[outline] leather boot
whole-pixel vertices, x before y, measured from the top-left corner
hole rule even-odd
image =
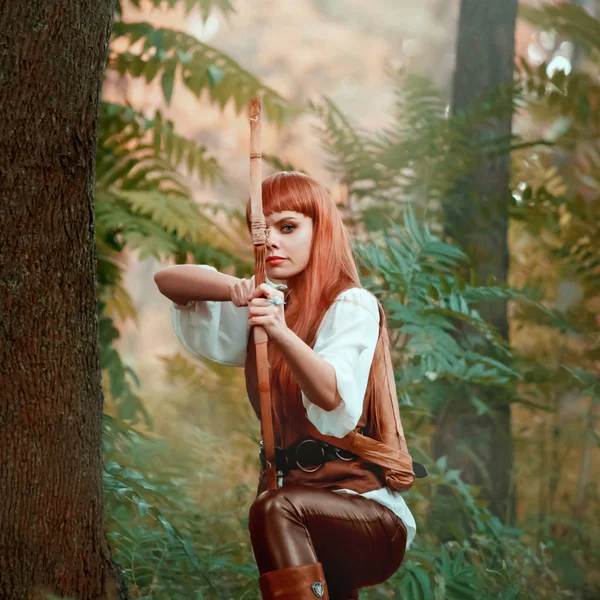
[[[323,568],[320,562],[299,567],[285,568],[265,573],[260,577],[259,582],[263,600],[313,600],[317,598],[325,600],[329,599]]]

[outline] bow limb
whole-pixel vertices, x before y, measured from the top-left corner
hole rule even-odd
[[[250,198],[251,208],[250,215],[252,239],[255,253],[255,286],[257,287],[266,281],[265,257],[266,253],[266,223],[262,206],[261,129],[261,97],[252,97],[249,103],[250,135]],[[268,335],[262,326],[253,326],[253,333],[256,350],[256,361],[260,400],[262,437],[266,462],[266,484],[268,490],[277,488],[275,461],[275,449],[268,358]]]

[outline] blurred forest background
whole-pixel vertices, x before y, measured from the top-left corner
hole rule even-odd
[[[364,283],[384,301],[392,331],[402,417],[412,453],[431,470],[405,497],[417,520],[418,535],[398,573],[386,584],[362,593],[361,598],[453,599],[514,598],[600,598],[598,458],[600,285],[599,234],[600,158],[600,2],[521,2],[516,26],[513,95],[500,89],[462,112],[450,109],[459,30],[460,0],[344,0],[201,0],[121,0],[114,27],[102,101],[96,181],[99,306],[105,413],[105,496],[109,535],[115,559],[123,568],[134,599],[258,598],[257,575],[246,530],[247,510],[255,494],[259,429],[246,398],[241,370],[204,362],[184,352],[171,330],[168,303],[155,288],[152,275],[165,263],[202,262],[243,277],[253,272],[253,254],[242,214],[248,193],[248,97],[263,94],[265,175],[277,169],[301,169],[329,187],[352,233]],[[492,160],[510,167],[510,191],[497,189],[498,201],[486,204],[478,232],[492,254],[503,226],[495,208],[508,215],[508,277],[485,277],[459,227],[447,228],[453,198],[467,211],[485,206],[481,197],[462,193],[474,174]],[[478,437],[463,436],[448,417],[461,414]],[[507,313],[508,340],[492,316],[491,305]],[[512,116],[512,136],[485,135]]]

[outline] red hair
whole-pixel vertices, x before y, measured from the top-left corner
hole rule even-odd
[[[312,246],[308,263],[303,272],[285,281],[288,287],[285,316],[287,326],[301,339],[312,348],[315,342],[318,328],[326,312],[339,294],[349,288],[361,286],[349,240],[339,212],[329,193],[313,179],[303,173],[286,171],[273,174],[262,182],[263,211],[265,215],[286,211],[294,211],[310,217],[313,223]],[[281,422],[298,417],[304,409],[301,402],[300,390],[283,358],[274,346],[269,345],[269,357],[271,368],[271,386],[275,393],[274,397],[285,398],[285,402],[274,402],[276,418],[280,421],[278,429],[281,433]],[[248,203],[246,213],[249,228],[250,203]]]

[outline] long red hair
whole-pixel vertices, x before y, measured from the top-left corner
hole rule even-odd
[[[339,212],[331,196],[318,182],[301,172],[276,172],[262,182],[263,213],[267,215],[284,211],[294,211],[310,217],[313,223],[312,247],[308,264],[303,272],[285,281],[288,287],[285,316],[287,326],[310,347],[314,346],[318,328],[326,312],[339,294],[349,288],[361,286],[349,240]],[[286,400],[274,403],[276,418],[281,421],[295,418],[304,410],[301,403],[300,389],[293,378],[286,362],[274,346],[269,345],[269,359],[271,367],[271,388],[275,396]],[[250,228],[250,204],[248,203],[246,213],[248,224]]]

